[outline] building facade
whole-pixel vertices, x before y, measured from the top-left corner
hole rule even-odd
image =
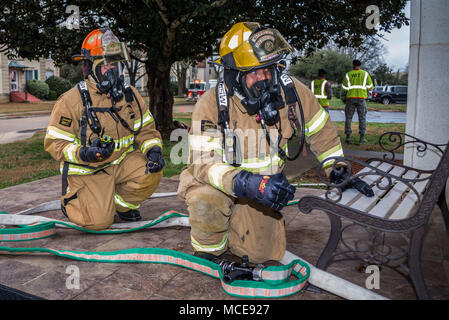
[[[26,59],[15,60],[11,60],[4,54],[0,52],[0,103],[5,103],[10,101],[11,92],[25,92],[26,86],[26,82],[29,80],[35,79],[44,81],[52,75],[59,76],[59,68],[54,63],[53,59],[43,59],[31,61]]]

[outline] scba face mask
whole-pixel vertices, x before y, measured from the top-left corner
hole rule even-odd
[[[122,68],[121,63],[116,63],[108,65],[108,69],[104,72],[101,71],[101,66],[96,67],[100,70],[96,70],[97,77],[99,81],[97,84],[97,88],[101,93],[105,94],[109,94],[112,99],[116,102],[122,99],[124,90],[124,78],[120,71]]]
[[[250,86],[250,88],[247,87],[247,77],[252,72],[247,72],[242,74],[240,81],[241,86],[243,89],[245,97],[242,101],[243,106],[245,107],[249,115],[259,114],[266,124],[270,126],[273,125],[279,121],[279,109],[285,105],[281,94],[281,88],[279,82],[278,73],[275,68],[270,68],[268,72],[272,77],[267,76],[262,80],[257,81]]]

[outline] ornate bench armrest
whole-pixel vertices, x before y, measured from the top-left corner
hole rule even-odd
[[[414,145],[416,149],[418,156],[424,156],[431,145],[439,153],[440,157],[443,155],[446,144],[436,144],[425,141],[408,134],[400,132],[386,132],[380,136],[378,143],[382,150],[389,153],[384,154],[383,158],[393,161],[395,157],[397,150],[403,146],[410,144]]]

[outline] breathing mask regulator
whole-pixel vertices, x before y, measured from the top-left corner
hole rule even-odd
[[[285,105],[281,94],[281,88],[279,84],[278,71],[276,67],[272,67],[268,69],[258,69],[249,72],[241,73],[240,80],[239,82],[245,94],[245,98],[241,101],[249,115],[259,114],[260,118],[268,125],[271,126],[275,124],[279,121],[279,109]],[[266,79],[257,81],[249,88],[247,86],[247,77],[250,75],[257,78],[257,73],[265,73],[270,75]]]
[[[103,94],[108,94],[114,102],[118,102],[122,99],[124,92],[124,77],[119,70],[123,70],[123,63],[119,62],[118,63],[110,64],[108,69],[103,73],[101,72],[101,68],[107,68],[104,66],[98,66],[96,69],[100,69],[99,72],[96,70],[96,74],[99,81],[97,84],[97,89]]]
[[[277,144],[279,153],[281,157],[289,160],[295,160],[301,152],[304,146],[305,128],[302,124],[304,123],[304,116],[301,102],[291,79],[283,73],[286,63],[282,60],[277,63],[265,69],[258,69],[248,72],[241,72],[238,82],[245,96],[241,101],[249,115],[258,115],[258,120],[261,124],[268,142],[271,145],[275,145],[271,140],[266,125],[271,126],[276,125],[279,132]],[[279,110],[286,105],[281,94],[281,88],[284,90],[289,110],[289,119],[294,130],[296,126],[295,134],[290,140],[298,136],[300,137],[299,143],[300,147],[294,156],[290,157],[286,153],[279,145],[282,138],[282,133],[279,112]],[[248,75],[252,74],[257,77],[257,73],[264,73],[264,79],[255,82],[248,89]],[[298,119],[295,108],[296,103],[298,103],[301,119],[301,123]]]
[[[125,84],[122,72],[124,65],[122,61],[111,61],[107,64],[99,63],[95,66],[95,75],[98,81],[96,87],[101,94],[107,94],[111,100],[112,106],[107,111],[116,122],[120,122],[125,128],[134,134],[137,134],[141,129],[143,125],[143,113],[139,101],[130,87]],[[138,106],[140,114],[140,127],[135,131],[119,114],[120,108],[116,108],[114,104],[121,100],[124,95],[127,102],[131,102],[135,100]],[[104,61],[109,62],[106,58]]]

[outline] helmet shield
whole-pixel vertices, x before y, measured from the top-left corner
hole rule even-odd
[[[261,27],[260,23],[248,22],[241,22],[234,25],[224,36],[220,44],[220,58],[215,62],[222,65],[226,68],[244,71],[267,66],[281,59],[285,53],[294,51],[293,49],[276,29]]]
[[[130,59],[124,42],[112,42],[110,43],[101,47],[103,47],[104,55],[103,54],[105,64],[109,64],[113,63],[126,61],[130,62]]]
[[[103,35],[101,39],[102,55],[104,65],[105,64],[110,64],[118,62],[127,61],[129,62],[130,60],[126,46],[124,42],[120,42],[118,38],[113,34],[111,30],[107,30]]]
[[[293,51],[293,49],[276,29],[261,29],[251,34],[248,41],[252,48],[253,49],[253,53],[261,64],[264,64],[268,62],[282,58],[283,51]]]

